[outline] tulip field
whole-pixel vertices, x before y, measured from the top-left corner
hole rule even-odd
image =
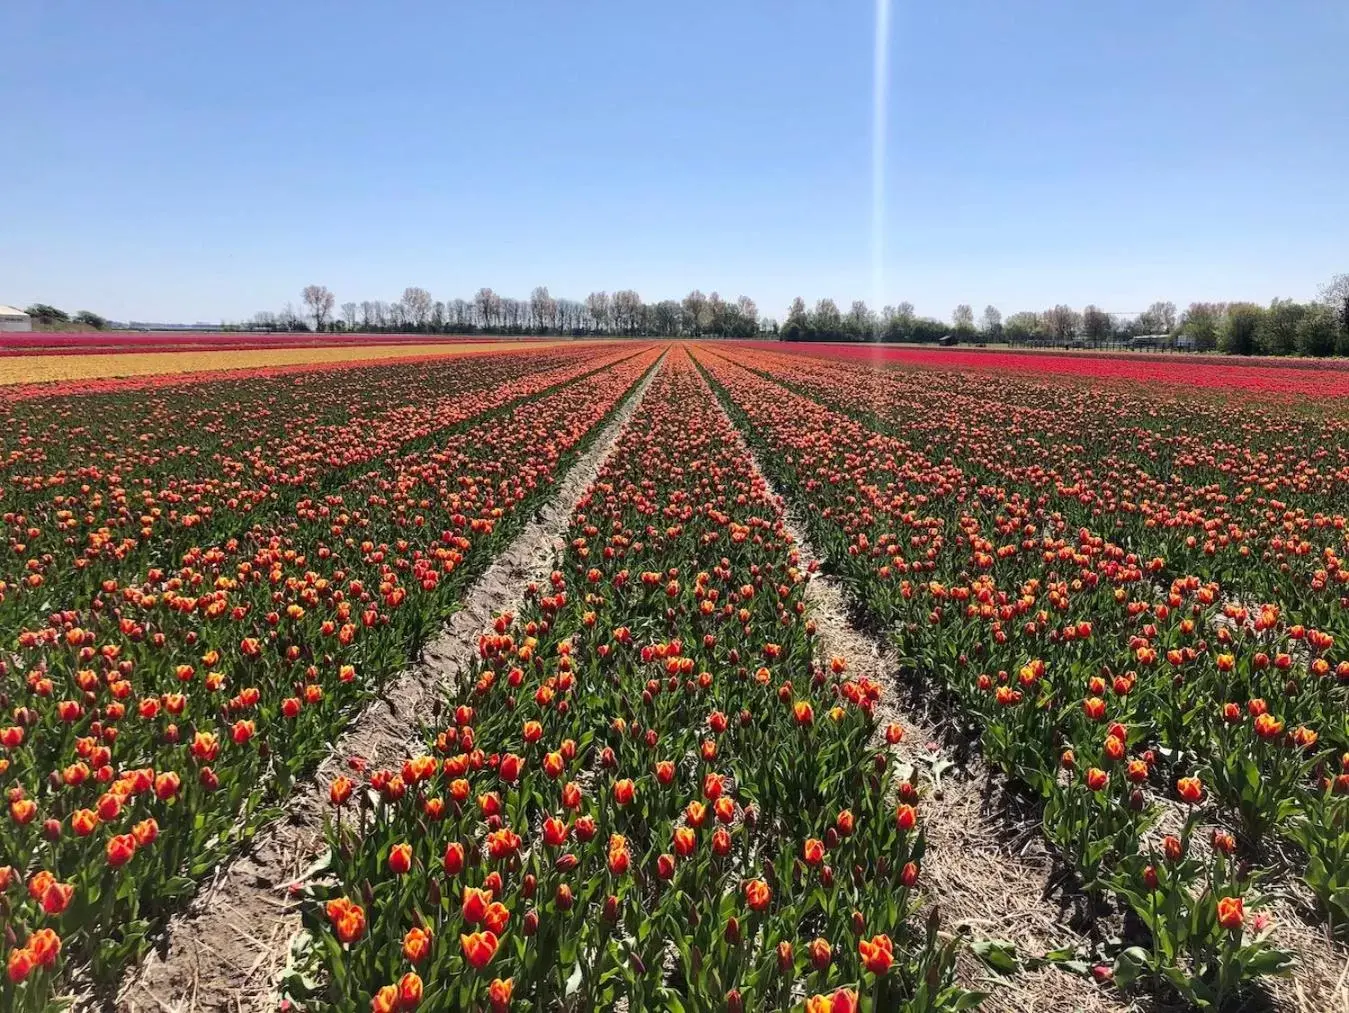
[[[303,876],[279,875],[279,897],[303,913],[283,971],[257,989],[256,1009],[364,1011],[645,1010],[943,1011],[1011,1008],[1005,994],[1028,970],[1070,977],[1096,1007],[1330,1009],[1349,926],[1349,392],[1335,370],[1223,371],[1188,384],[1120,359],[881,355],[760,343],[612,341],[481,348],[384,362],[352,361],[0,387],[0,639],[0,961],[0,1010],[106,1009],[167,933],[194,931],[182,914],[317,778],[326,810]],[[940,767],[909,762],[914,724],[932,729],[927,749],[1027,827],[1053,867],[1033,887],[1063,919],[1062,938],[1032,954],[954,926],[932,886]],[[407,758],[388,765],[341,753],[340,740],[408,668],[589,451],[599,461],[512,600],[470,643],[473,659],[426,712],[406,717]],[[885,673],[831,647],[830,623],[898,659]],[[811,588],[841,587],[851,614],[823,615]],[[194,991],[186,1009],[252,1008]]]

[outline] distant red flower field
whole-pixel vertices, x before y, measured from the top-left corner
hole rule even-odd
[[[888,345],[790,344],[767,341],[748,343],[758,347],[803,355],[864,362],[963,370],[967,369],[1078,376],[1090,378],[1248,391],[1253,393],[1308,397],[1349,397],[1349,369],[1345,365],[1301,360],[1279,360],[1277,365],[1262,359],[1192,355],[1169,357],[1139,353],[1098,354],[1084,353],[1011,352]]]

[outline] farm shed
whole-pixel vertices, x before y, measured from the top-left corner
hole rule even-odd
[[[27,332],[32,330],[31,318],[26,312],[10,306],[0,304],[0,332]]]

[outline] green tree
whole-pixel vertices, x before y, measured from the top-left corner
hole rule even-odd
[[[1292,355],[1297,348],[1298,326],[1308,307],[1289,299],[1281,300],[1275,299],[1262,318],[1256,333],[1256,347],[1262,355]]]
[[[1025,341],[1042,334],[1040,315],[1031,311],[1022,311],[1009,315],[1004,324],[1004,331],[1007,338],[1013,342]]]
[[[35,321],[43,325],[68,322],[70,318],[66,312],[51,305],[38,303],[30,305],[25,312]]]
[[[798,296],[791,303],[787,316],[780,333],[781,340],[788,341],[805,341],[811,339],[811,330],[809,317],[804,300]]]
[[[1330,308],[1323,304],[1312,304],[1298,321],[1296,331],[1296,345],[1299,356],[1325,357],[1334,354],[1337,345],[1338,325],[1334,315]]]
[[[827,298],[818,300],[810,318],[811,327],[817,340],[837,340],[843,336],[842,316],[834,300]]]
[[[1181,326],[1181,333],[1191,338],[1196,349],[1200,351],[1210,351],[1218,346],[1219,330],[1225,308],[1222,304],[1196,302],[1191,304],[1185,313]]]
[[[1257,349],[1257,338],[1264,315],[1264,309],[1256,304],[1246,303],[1230,304],[1218,338],[1218,348],[1222,353],[1236,355],[1253,355]]]
[[[108,321],[100,315],[88,310],[82,310],[75,314],[74,321],[78,323],[86,325],[98,330],[104,329],[107,325]]]

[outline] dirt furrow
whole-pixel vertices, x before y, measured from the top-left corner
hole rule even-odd
[[[292,940],[301,930],[299,902],[290,888],[324,849],[322,822],[327,803],[325,786],[351,756],[363,757],[371,766],[390,767],[421,751],[420,724],[436,699],[473,663],[479,635],[500,612],[519,607],[529,581],[545,579],[553,568],[576,501],[587,489],[661,366],[657,364],[569,470],[550,500],[470,589],[462,605],[423,651],[422,658],[391,683],[385,696],[372,703],[335,745],[312,779],[288,799],[283,817],[259,833],[251,849],[217,872],[185,913],[171,922],[163,945],[126,979],[114,1007],[121,1013],[242,1013],[276,1009],[279,980],[285,970]],[[85,1000],[83,1009],[99,1009],[97,1000]]]

